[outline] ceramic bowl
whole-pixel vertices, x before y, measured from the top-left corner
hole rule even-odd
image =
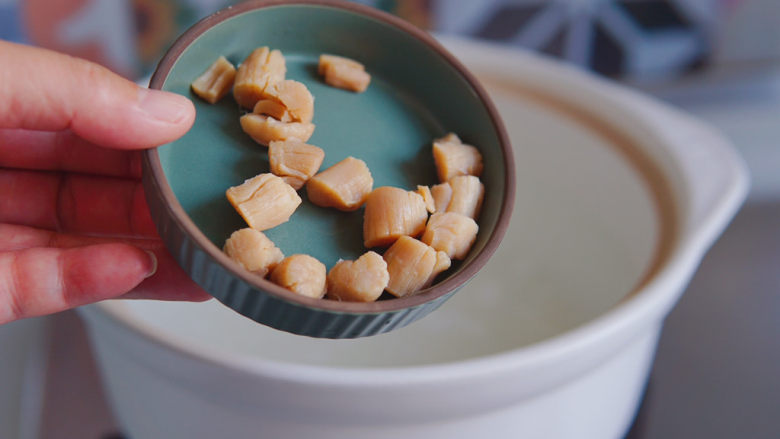
[[[256,321],[289,332],[317,337],[350,338],[386,332],[410,323],[437,308],[483,267],[504,236],[514,198],[514,176],[512,152],[505,130],[493,104],[476,80],[456,59],[426,33],[397,18],[374,9],[345,2],[323,1],[246,1],[204,19],[182,35],[163,58],[151,81],[151,87],[191,96],[198,112],[194,127],[181,139],[147,152],[144,158],[144,186],[150,209],[161,236],[174,257],[195,282],[227,306]],[[212,106],[192,95],[189,84],[221,54],[236,65],[259,45],[282,50],[287,62],[287,78],[304,82],[315,97],[315,132],[309,142],[326,150],[322,170],[351,155],[367,162],[376,186],[394,186],[414,190],[417,184],[437,184],[431,149],[432,140],[450,131],[458,133],[465,142],[478,146],[483,156],[486,194],[478,223],[481,231],[467,258],[438,277],[434,285],[414,295],[369,303],[353,303],[305,298],[241,269],[220,250],[232,232],[246,226],[225,198],[224,190],[269,169],[267,151],[243,133],[237,121],[242,112],[230,96]],[[367,250],[362,245],[362,210],[347,213],[313,206],[301,191],[304,201],[289,221],[264,233],[287,255],[302,253],[312,255],[330,268],[340,259],[355,259]],[[317,59],[322,52],[336,54],[362,61],[373,78],[369,89],[360,95],[328,86],[317,76]]]
[[[518,179],[515,211],[504,242],[484,269],[460,292],[430,316],[391,333],[351,340],[327,340],[296,336],[257,325],[212,302],[196,304],[129,301],[114,301],[82,308],[112,404],[124,432],[131,437],[338,438],[476,438],[617,439],[625,436],[641,399],[663,322],[709,247],[730,220],[745,197],[748,180],[744,165],[728,141],[711,127],[654,100],[560,64],[527,53],[450,39],[446,44],[474,71],[492,95],[506,122],[514,144]]]

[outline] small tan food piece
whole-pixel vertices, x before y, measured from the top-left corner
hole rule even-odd
[[[364,216],[363,231],[364,244],[367,248],[390,245],[402,236],[417,236],[424,231],[428,213],[422,196],[417,193],[394,187],[385,186],[376,189],[371,192],[366,201]]]
[[[321,298],[325,295],[326,289],[326,277],[327,271],[325,265],[312,256],[301,254],[295,254],[284,259],[271,271],[270,280],[273,282],[298,294],[313,298]]]
[[[313,134],[315,127],[313,123],[293,122],[282,122],[272,117],[253,113],[244,114],[240,119],[240,123],[243,131],[259,144],[267,146],[272,141],[282,141],[294,138],[306,142]]]
[[[436,210],[435,201],[431,192],[431,189],[427,186],[422,185],[418,185],[416,192],[423,197],[425,204],[426,210],[430,213],[434,213]]]
[[[236,73],[236,69],[224,56],[220,56],[209,68],[194,81],[192,82],[191,87],[194,93],[212,105],[217,102],[229,92],[233,84]]]
[[[475,241],[479,227],[473,219],[467,216],[454,212],[439,212],[432,215],[429,219],[421,239],[426,244],[439,251],[443,251],[452,259],[461,260],[465,258]]]
[[[445,136],[433,142],[433,154],[438,176],[441,182],[446,182],[455,176],[464,175],[473,175],[479,177],[483,169],[482,157],[478,149],[473,146],[462,143],[458,136],[453,133],[450,133]]]
[[[269,99],[262,99],[257,102],[253,109],[253,113],[260,115],[269,116],[281,122],[290,122],[294,121],[284,105]]]
[[[332,55],[324,54],[320,56],[318,70],[319,74],[323,76],[326,83],[331,86],[357,92],[362,92],[366,90],[370,82],[371,77],[365,70],[363,64],[348,58]]]
[[[226,192],[228,200],[252,229],[260,231],[272,228],[287,221],[302,201],[295,190],[281,178],[269,173],[264,173],[247,180],[243,184],[229,188]]]
[[[318,73],[325,76],[326,70],[336,64],[346,65],[348,67],[360,70],[364,70],[365,69],[363,64],[352,59],[340,56],[328,54],[321,54],[319,58],[318,69]]]
[[[269,86],[266,90],[266,94],[272,100],[281,104],[289,113],[293,121],[308,123],[312,121],[314,110],[314,98],[307,88],[304,84],[293,80],[283,80]]]
[[[416,239],[406,236],[402,236],[384,253],[384,258],[387,264],[390,279],[386,289],[390,293],[398,297],[410,295],[430,285],[438,274],[450,267],[451,261],[445,252],[439,251]]]
[[[300,189],[319,169],[323,161],[325,154],[323,150],[316,146],[307,144],[297,139],[291,139],[284,141],[270,141],[268,152],[271,172],[281,178],[296,190]]]
[[[434,200],[434,206],[435,204],[434,212],[446,212],[452,198],[452,188],[448,182],[447,182],[432,186],[431,189],[431,193]]]
[[[314,176],[307,182],[306,187],[309,200],[314,204],[323,207],[332,207],[344,211],[352,211],[358,209],[365,201],[373,186],[373,179],[369,170],[364,161],[351,157],[347,158]]]
[[[454,177],[448,182],[436,185],[431,188],[431,192],[435,202],[436,212],[456,212],[475,219],[479,216],[484,195],[484,186],[477,176],[467,175]]]
[[[234,99],[244,108],[251,109],[255,106],[256,102],[267,97],[265,91],[268,86],[284,79],[286,72],[285,59],[279,50],[271,50],[267,47],[261,47],[254,50],[243,62],[237,70],[233,90]]]
[[[354,261],[340,260],[330,271],[327,278],[327,297],[335,300],[359,302],[371,302],[376,300],[382,293],[389,281],[388,266],[384,259],[377,253],[369,251]]]
[[[478,218],[484,195],[484,186],[478,177],[470,175],[463,175],[454,177],[448,181],[452,189],[452,196],[446,211],[460,213],[474,219]]]
[[[328,68],[325,73],[325,82],[334,87],[360,93],[366,90],[370,82],[371,77],[367,72],[338,64]]]
[[[224,247],[224,252],[233,260],[247,270],[264,278],[269,271],[276,267],[278,263],[284,259],[284,255],[280,249],[276,247],[274,243],[261,232],[251,228],[243,228],[232,233],[230,237],[226,240]]]

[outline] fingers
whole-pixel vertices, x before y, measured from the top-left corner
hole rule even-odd
[[[156,230],[148,210],[142,187],[138,181],[73,174],[60,174],[0,169],[0,222],[75,233],[127,236],[156,237]]]
[[[160,242],[159,247],[153,251],[159,260],[157,271],[154,275],[144,280],[130,292],[122,296],[123,299],[148,299],[172,301],[203,301],[213,298],[191,280]]]
[[[0,223],[0,252],[8,252],[42,247],[63,248],[71,248],[108,243],[121,242],[132,245],[151,252],[156,253],[164,248],[161,241],[157,239],[125,238],[112,238],[61,233],[25,226]]]
[[[150,277],[144,279],[130,291],[121,295],[122,298],[193,301],[203,301],[212,297],[195,284],[177,264],[159,239],[123,239],[119,241],[107,238],[57,233],[23,226],[0,224],[0,259],[4,253],[17,252],[24,250],[46,247],[64,249],[75,248],[120,242],[154,254],[157,261],[156,273]],[[0,286],[4,276],[0,269]]]
[[[0,253],[0,325],[18,319],[53,313],[88,303],[119,296],[133,289],[155,270],[156,261],[142,250],[128,244],[112,243],[69,249],[35,248],[12,252]]]
[[[95,145],[80,138],[69,131],[49,132],[18,129],[0,129],[0,167],[34,170],[58,170],[91,174],[130,178],[141,178],[141,157],[139,152],[108,149]]]
[[[0,128],[17,128],[48,131],[72,130],[75,134],[95,144],[120,149],[147,148],[169,142],[183,135],[192,125],[195,115],[194,106],[187,98],[169,93],[142,88],[96,64],[46,50],[0,41],[0,113]]]

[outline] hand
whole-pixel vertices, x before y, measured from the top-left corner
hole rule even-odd
[[[53,52],[0,41],[0,324],[22,318],[47,314],[108,298],[125,297],[176,300],[205,300],[209,296],[195,285],[175,263],[158,238],[148,210],[140,181],[140,150],[160,145],[180,137],[191,127],[196,114],[189,99],[173,94],[141,88],[97,65]]]

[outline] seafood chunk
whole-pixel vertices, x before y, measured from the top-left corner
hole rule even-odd
[[[312,121],[314,110],[314,98],[305,85],[297,81],[291,80],[283,80],[269,86],[265,92],[269,99],[282,105],[289,113],[293,121],[308,123]]]
[[[280,249],[276,247],[274,243],[261,232],[251,228],[243,228],[232,233],[230,237],[226,240],[223,250],[228,256],[242,267],[249,271],[262,277],[264,277],[285,258]]]
[[[332,207],[344,211],[352,211],[358,209],[365,201],[373,186],[373,179],[367,165],[362,160],[351,157],[347,158],[314,176],[307,182],[306,187],[309,200],[314,204],[323,207]]]
[[[438,251],[444,251],[452,259],[461,260],[465,258],[475,241],[479,227],[473,219],[467,216],[454,212],[442,212],[438,213],[434,213],[429,219],[424,232],[420,240]]]
[[[357,92],[362,92],[366,90],[372,77],[365,71],[363,64],[348,58],[332,55],[324,54],[320,56],[318,70],[319,74],[323,76],[326,83],[331,86]]]
[[[329,67],[330,68],[334,65],[339,64],[344,65],[350,68],[361,70],[365,69],[363,64],[354,60],[344,57],[335,55],[327,54],[321,54],[319,58],[318,68],[318,72],[320,75],[324,75]]]
[[[209,68],[194,81],[192,82],[191,87],[194,93],[212,105],[217,102],[228,93],[233,85],[234,79],[236,75],[236,69],[224,56],[220,56]]]
[[[286,107],[278,102],[267,99],[262,99],[257,102],[253,109],[253,113],[258,115],[269,116],[281,122],[292,122],[293,120]]]
[[[401,236],[384,254],[390,279],[386,289],[390,293],[398,297],[403,297],[414,293],[430,285],[438,274],[450,267],[451,261],[445,252],[436,250],[419,240],[406,236]]]
[[[238,68],[236,74],[233,89],[234,98],[243,108],[252,109],[259,100],[267,97],[265,92],[267,87],[284,79],[286,72],[286,65],[282,53],[278,50],[271,50],[267,47],[260,47],[251,52]]]
[[[305,142],[310,138],[314,131],[315,127],[313,123],[293,122],[283,122],[272,117],[253,113],[244,114],[240,119],[240,123],[243,131],[259,144],[267,146],[272,141],[282,141],[294,138]]]
[[[296,293],[305,296],[313,298],[322,298],[326,291],[326,275],[327,271],[325,265],[312,256],[301,254],[296,254],[283,259],[273,270],[270,275],[270,280],[275,283]]]
[[[367,302],[375,301],[382,293],[389,281],[389,276],[385,260],[377,253],[369,251],[354,261],[341,260],[331,269],[327,277],[327,298],[344,301]]]
[[[438,184],[431,187],[431,193],[434,200],[434,212],[445,212],[450,203],[452,196],[452,188],[448,182]]]
[[[271,172],[280,177],[297,191],[317,172],[321,165],[325,155],[324,151],[320,148],[316,146],[307,144],[297,139],[291,139],[284,141],[270,141],[268,152]]]
[[[428,215],[423,197],[417,193],[394,187],[385,186],[373,190],[366,200],[363,228],[364,245],[369,248],[373,247],[390,245],[401,236],[417,236],[423,232]]]
[[[473,175],[479,177],[483,169],[482,156],[478,149],[473,146],[462,143],[458,136],[453,133],[450,133],[445,136],[433,142],[433,154],[438,176],[441,182],[446,182],[455,176],[464,175]]]
[[[423,197],[425,203],[426,209],[429,213],[434,213],[436,210],[435,200],[432,194],[431,189],[427,186],[422,185],[418,185],[416,192]]]
[[[436,212],[457,212],[475,219],[479,216],[484,195],[484,186],[477,177],[469,175],[454,177],[447,182],[433,186],[431,190],[435,203]]]
[[[229,201],[251,228],[260,231],[267,230],[287,221],[302,201],[295,190],[281,178],[269,173],[264,173],[247,180],[243,184],[229,188],[225,193]]]

